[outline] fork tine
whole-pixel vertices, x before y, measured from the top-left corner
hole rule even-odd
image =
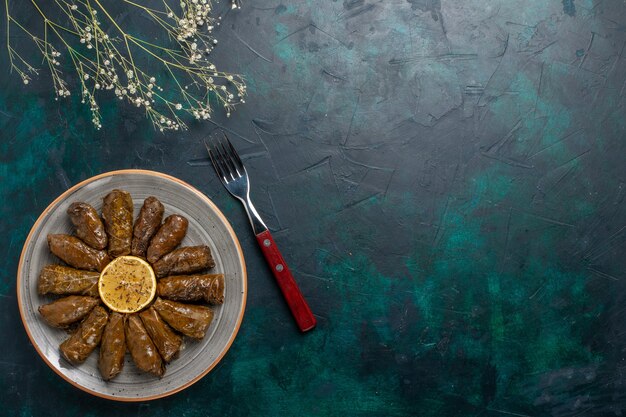
[[[213,141],[213,147],[214,157],[221,170],[224,179],[227,183],[229,181],[229,177],[232,178],[229,167],[226,165],[222,155],[219,148],[219,144],[216,140],[214,143]]]
[[[219,151],[222,158],[223,163],[228,167],[228,170],[233,179],[241,177],[241,173],[238,171],[232,158],[229,154],[225,145],[224,142],[218,139],[218,143],[217,147]]]
[[[213,166],[217,173],[220,180],[225,181],[226,177],[221,167],[216,159],[214,155],[215,152],[211,147],[205,140],[204,142],[205,146],[209,155],[209,157]]]
[[[216,152],[217,156],[216,158],[219,162],[224,172],[226,177],[230,177],[233,181],[240,176],[236,172],[228,155],[225,151],[224,147],[220,140],[221,139],[216,139],[214,148]]]
[[[241,176],[245,171],[245,167],[239,155],[233,146],[231,142],[225,132],[222,131],[222,134],[228,146],[228,150],[231,157],[237,169]]]
[[[210,156],[216,165],[219,169],[223,182],[228,182],[235,177],[233,177],[230,169],[226,163],[222,154],[221,153],[219,145],[219,139],[212,135],[211,142],[211,151]]]

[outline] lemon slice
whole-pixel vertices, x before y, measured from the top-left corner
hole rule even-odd
[[[153,299],[156,293],[156,280],[154,272],[151,266],[144,260],[140,258],[132,256],[120,256],[112,261],[105,267],[101,273],[98,284],[98,288],[101,299],[110,309],[120,313],[132,313],[140,311],[148,305]]]

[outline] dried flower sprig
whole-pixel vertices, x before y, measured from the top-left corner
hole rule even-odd
[[[229,117],[237,104],[245,103],[246,86],[241,76],[220,71],[207,57],[218,42],[213,33],[221,18],[214,18],[213,6],[209,0],[180,0],[176,7],[171,7],[165,0],[161,10],[129,0],[122,0],[125,5],[139,9],[167,34],[171,45],[161,45],[147,41],[126,31],[113,17],[108,8],[103,5],[104,0],[55,0],[48,2],[61,12],[62,18],[52,19],[36,0],[29,0],[43,20],[43,37],[31,32],[10,14],[9,0],[6,0],[7,46],[11,70],[17,72],[25,85],[40,71],[24,59],[11,44],[10,28],[16,27],[31,38],[49,69],[57,99],[71,96],[72,92],[61,70],[62,57],[76,73],[82,103],[90,105],[93,123],[98,129],[103,125],[97,98],[102,91],[109,90],[119,99],[143,109],[146,115],[160,131],[186,129],[182,116],[187,114],[198,120],[209,119],[215,106],[222,106]],[[168,75],[162,80],[146,70],[148,66],[153,70],[158,69]],[[232,8],[240,8],[239,0],[231,0]],[[52,45],[55,41],[60,43],[61,50]],[[169,85],[175,88],[165,90]]]

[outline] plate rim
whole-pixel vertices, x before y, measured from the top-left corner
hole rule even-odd
[[[22,324],[32,345],[38,354],[51,369],[64,380],[68,382],[73,386],[83,391],[101,398],[122,402],[136,402],[149,401],[170,396],[187,388],[206,376],[223,358],[229,350],[239,331],[244,315],[247,299],[247,269],[241,245],[229,221],[219,208],[204,194],[194,187],[186,182],[170,175],[157,171],[142,169],[122,169],[103,173],[90,177],[74,185],[62,193],[56,198],[44,209],[31,228],[24,242],[18,264],[16,285],[17,299]],[[48,360],[34,340],[26,320],[26,315],[22,301],[22,271],[25,260],[25,253],[34,233],[42,221],[57,204],[78,189],[90,183],[103,178],[126,174],[137,174],[153,176],[172,181],[186,188],[208,204],[225,224],[227,231],[235,243],[242,270],[242,301],[235,328],[225,347],[210,366],[190,381],[180,386],[155,395],[140,397],[130,397],[122,398],[95,391],[81,385],[70,379]]]

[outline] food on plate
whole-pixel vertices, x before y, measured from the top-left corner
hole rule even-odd
[[[106,249],[108,240],[102,220],[95,209],[89,204],[82,202],[74,202],[68,208],[67,213],[76,229],[76,236],[93,248],[99,250]]]
[[[112,379],[122,371],[124,363],[124,359],[126,351],[124,319],[124,315],[113,311],[109,316],[109,320],[104,329],[102,336],[99,355],[98,365],[100,373],[103,379],[107,381]]]
[[[193,246],[176,249],[163,257],[153,264],[153,268],[157,277],[162,278],[171,275],[190,274],[214,267],[215,265],[209,246]]]
[[[100,343],[102,334],[108,319],[108,314],[105,309],[100,306],[95,306],[87,317],[73,334],[60,345],[60,350],[64,358],[68,360],[70,363],[77,364],[84,362],[91,353]]]
[[[143,324],[148,333],[158,350],[161,356],[165,362],[170,362],[175,355],[179,352],[182,342],[182,338],[173,331],[168,324],[163,321],[157,312],[152,306],[139,314]]]
[[[151,239],[160,227],[164,212],[164,206],[156,197],[150,196],[144,200],[143,205],[135,222],[133,229],[133,235],[131,247],[131,254],[134,256],[145,257]]]
[[[64,234],[49,234],[47,237],[48,245],[52,253],[72,267],[85,270],[100,271],[109,263],[110,259],[106,251],[94,249],[76,237]]]
[[[96,272],[77,269],[60,265],[45,265],[40,274],[38,280],[38,293],[42,295],[48,294],[65,295],[85,295],[94,297],[98,297],[98,282],[100,274]]]
[[[187,275],[169,276],[159,280],[157,286],[157,294],[162,297],[172,300],[189,302],[203,300],[210,304],[223,304],[224,300],[224,274],[204,274],[202,275]]]
[[[164,255],[170,252],[178,246],[182,241],[186,234],[188,226],[188,220],[182,216],[178,215],[171,215],[166,218],[163,224],[151,240],[147,252],[147,260],[152,263],[156,262],[158,260]]]
[[[128,316],[125,325],[125,334],[127,347],[136,366],[141,370],[160,377],[165,373],[165,366],[159,353],[153,342],[149,336],[138,315],[133,314]]]
[[[108,239],[108,253],[113,257],[128,255],[131,253],[131,245],[133,234],[133,204],[131,196],[128,192],[116,189],[105,196],[103,201],[102,216],[104,220],[105,228]]]
[[[47,323],[54,327],[64,328],[84,318],[101,301],[94,297],[72,295],[56,300],[48,304],[42,305],[37,309]]]
[[[55,328],[76,329],[59,347],[62,356],[73,364],[83,363],[95,348],[99,346],[98,368],[103,380],[110,381],[122,372],[127,351],[139,370],[159,377],[163,376],[167,364],[178,356],[185,336],[196,339],[204,337],[213,319],[214,311],[204,304],[220,305],[224,303],[225,279],[223,274],[207,274],[202,272],[215,266],[211,251],[207,245],[178,247],[184,240],[188,227],[188,220],[182,216],[174,214],[163,219],[165,207],[155,196],[146,198],[133,226],[133,203],[130,193],[117,189],[105,195],[101,214],[103,222],[95,209],[86,202],[73,203],[67,211],[74,226],[76,236],[65,234],[49,234],[47,238],[50,251],[66,264],[53,264],[43,267],[38,277],[37,290],[42,297],[63,296],[52,301],[47,300],[38,309],[44,321]]]
[[[156,279],[153,271],[151,267],[147,262],[140,258],[132,256],[121,256],[110,262],[104,269],[101,274],[98,285],[100,298],[111,310],[123,313],[133,313],[141,310],[151,303],[156,293]]]
[[[213,318],[213,311],[208,307],[199,305],[185,304],[173,301],[157,298],[153,306],[159,314],[171,327],[187,336],[197,339],[203,338]]]

